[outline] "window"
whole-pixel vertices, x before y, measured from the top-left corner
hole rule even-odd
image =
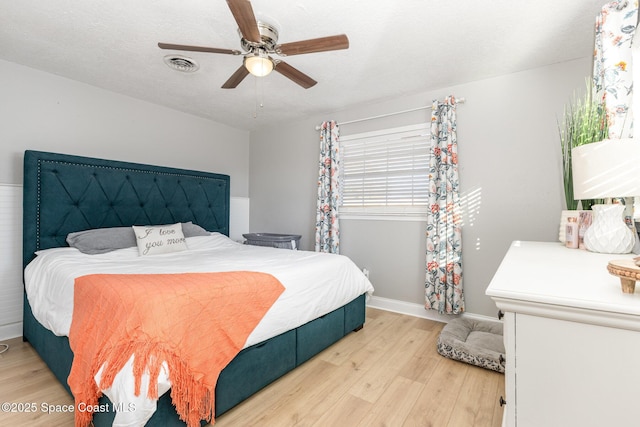
[[[342,149],[342,163],[343,179],[341,217],[369,217],[374,216],[425,217],[428,201],[429,125],[421,124],[358,134],[341,137]]]

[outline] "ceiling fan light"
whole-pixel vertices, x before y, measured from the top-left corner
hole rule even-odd
[[[245,57],[244,61],[244,65],[247,70],[253,75],[259,77],[265,76],[271,73],[274,67],[272,60],[264,53],[254,53]]]

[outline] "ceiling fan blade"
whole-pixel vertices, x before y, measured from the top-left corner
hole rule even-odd
[[[249,0],[227,0],[227,3],[234,17],[242,35],[246,40],[257,43],[261,43],[261,38],[254,12],[253,11],[252,6]]]
[[[310,53],[336,50],[347,49],[349,46],[349,40],[345,34],[326,37],[306,40],[282,44],[275,47],[276,53],[287,56]]]
[[[223,89],[232,89],[237,87],[241,81],[250,73],[242,64],[233,74],[222,86]]]
[[[274,69],[274,70],[298,84],[304,88],[307,89],[317,84],[317,82],[305,74],[288,64],[282,61],[278,61]]]
[[[238,55],[242,53],[237,50],[225,49],[187,45],[172,44],[164,43],[158,43],[158,47],[162,49],[178,50],[198,52],[218,53],[225,54],[229,54]]]

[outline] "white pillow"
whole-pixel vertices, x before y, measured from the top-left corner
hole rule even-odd
[[[138,250],[141,256],[183,251],[188,249],[186,243],[181,224],[177,223],[172,225],[146,226],[132,226],[136,239]]]

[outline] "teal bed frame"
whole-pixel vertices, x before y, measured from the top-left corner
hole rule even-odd
[[[24,156],[23,237],[23,262],[25,267],[34,257],[37,250],[67,246],[66,237],[68,233],[87,229],[139,225],[155,225],[191,221],[210,231],[229,235],[230,177],[226,175],[165,167],[28,150]],[[304,325],[242,350],[220,374],[216,389],[216,418],[348,334],[361,328],[365,320],[365,295],[361,295],[344,306]],[[35,319],[25,293],[24,300],[23,338],[35,349],[67,391],[71,393],[67,380],[73,358],[67,337],[56,336]],[[186,426],[179,418],[172,403],[168,392],[158,400],[158,408],[146,426]],[[95,413],[93,422],[96,427],[110,426],[115,416],[113,412]],[[104,395],[99,403],[113,407]]]

